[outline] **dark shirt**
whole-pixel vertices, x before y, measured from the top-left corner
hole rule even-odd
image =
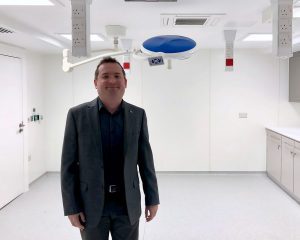
[[[101,136],[103,153],[104,167],[104,171],[105,187],[107,192],[109,185],[117,185],[120,191],[122,190],[124,185],[123,173],[124,165],[123,147],[124,137],[124,115],[123,106],[122,102],[116,112],[112,114],[107,110],[99,98],[98,99],[99,110],[100,116],[100,120]]]

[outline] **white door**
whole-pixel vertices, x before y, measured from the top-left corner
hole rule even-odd
[[[21,59],[0,54],[0,131],[0,209],[23,192],[24,186],[23,136],[23,132],[19,133],[19,125],[22,121],[22,68]]]

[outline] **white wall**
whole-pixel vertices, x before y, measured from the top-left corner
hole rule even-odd
[[[211,145],[211,170],[216,171],[265,171],[265,155],[266,144],[264,127],[268,125],[273,125],[277,123],[278,100],[279,82],[276,69],[278,69],[277,60],[271,56],[252,50],[235,51],[234,62],[235,60],[234,72],[224,72],[224,52],[221,50],[213,50],[211,56],[211,127],[211,137],[210,141]],[[248,118],[239,118],[239,112],[248,114]]]
[[[125,100],[145,108],[147,113],[151,142],[155,159],[156,169],[160,171],[265,171],[265,126],[273,125],[278,126],[300,126],[300,103],[288,103],[288,72],[287,61],[280,61],[267,54],[252,50],[235,50],[235,70],[231,72],[224,72],[224,50],[201,50],[188,60],[182,61],[173,61],[173,70],[167,70],[165,66],[149,67],[147,62],[132,61],[132,73],[128,77],[128,87],[126,91]],[[93,76],[97,61],[77,68],[71,73],[63,73],[61,69],[62,56],[50,56],[45,59],[45,100],[46,148],[45,155],[48,171],[59,171],[61,150],[66,116],[68,108],[86,101],[90,101],[97,96],[93,83]],[[242,120],[237,116],[241,112],[248,113],[248,118]]]
[[[44,73],[43,56],[32,52],[26,51],[25,56],[25,76],[27,80],[27,119],[33,112],[33,108],[35,108],[37,114],[43,115],[45,110],[44,103],[44,91],[45,93],[44,84]],[[29,122],[25,119],[25,124],[28,125],[24,128],[28,130],[28,156],[26,160],[28,160],[29,168],[29,182],[33,181],[42,175],[46,172],[45,149],[44,150],[45,143],[44,124],[44,120],[33,122]]]
[[[165,66],[149,67],[147,62],[142,63],[142,92],[143,106],[146,110],[148,118],[149,131],[157,170],[164,171],[209,171],[209,136],[210,100],[209,96],[210,92],[210,50],[202,50],[187,61],[172,61],[173,69],[168,71]]]
[[[43,94],[44,90],[43,85],[44,80],[43,69],[44,68],[43,61],[43,57],[39,54],[14,46],[0,43],[0,53],[20,58],[22,63],[23,101],[23,121],[25,125],[23,134],[24,136],[24,174],[25,172],[24,181],[24,190],[28,189],[28,184],[30,183],[46,172],[44,153],[44,145],[45,141],[44,136],[44,129],[43,122],[37,123],[28,123],[27,119],[32,112],[32,108],[34,107],[42,113],[44,109],[43,100],[44,99]],[[28,159],[29,154],[32,160],[28,161]]]

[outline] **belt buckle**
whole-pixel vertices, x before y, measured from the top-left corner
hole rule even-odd
[[[109,193],[113,193],[117,192],[117,185],[109,185]]]

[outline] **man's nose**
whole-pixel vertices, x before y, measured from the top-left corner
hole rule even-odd
[[[109,77],[108,82],[111,83],[115,83],[116,81],[117,80],[113,77]]]

